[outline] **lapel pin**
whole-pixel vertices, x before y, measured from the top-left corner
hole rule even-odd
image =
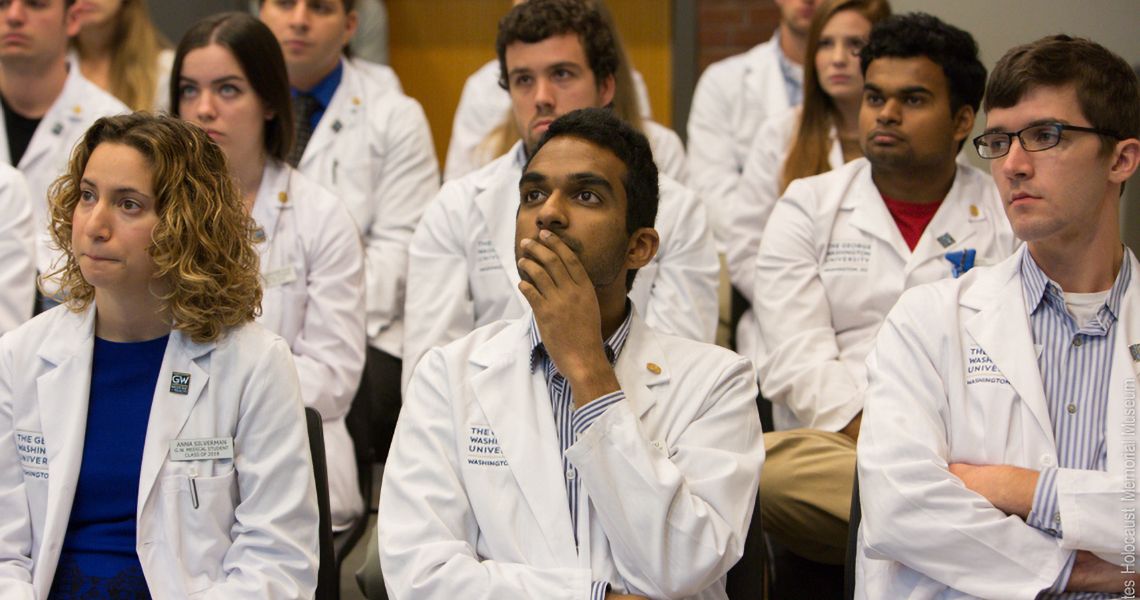
[[[361,103],[361,101],[359,97],[353,97],[352,101],[353,105],[359,106]]]
[[[288,196],[287,192],[283,191],[281,191],[278,195],[278,201],[282,204],[286,204],[288,201]]]
[[[949,233],[945,233],[937,238],[937,240],[944,249],[954,244],[955,240]]]
[[[980,212],[977,206],[973,204],[971,204],[969,208],[969,212],[971,217],[975,217],[975,218],[979,216]]]
[[[649,362],[646,366],[647,370],[652,373],[656,375],[661,373],[662,371],[661,367],[655,363]]]
[[[82,109],[81,105],[75,105],[72,110],[74,114],[78,115],[82,113]]]
[[[340,120],[336,120],[332,125],[332,128],[334,132],[338,132],[341,130],[342,126]]]
[[[170,392],[175,394],[184,395],[188,394],[191,375],[186,373],[178,372],[173,372],[171,376]]]
[[[1140,362],[1140,344],[1134,344],[1129,347],[1131,355],[1134,361]]]
[[[63,126],[61,123],[57,123],[52,127],[51,131],[53,135],[58,135],[62,132],[63,128]]]

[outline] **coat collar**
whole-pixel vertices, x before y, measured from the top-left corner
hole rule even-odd
[[[532,343],[530,332],[531,312],[510,322],[474,350],[467,359],[477,370],[471,381],[474,398],[486,416],[518,485],[538,524],[552,556],[563,564],[575,564],[577,560],[566,496],[557,436],[549,394],[542,369],[531,371],[530,362]],[[647,327],[634,308],[629,334],[615,368],[621,386],[636,415],[643,415],[656,403],[657,389],[670,381],[669,367],[656,334]]]

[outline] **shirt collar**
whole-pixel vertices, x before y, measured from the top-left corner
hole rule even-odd
[[[785,85],[790,105],[795,106],[801,104],[802,100],[803,76],[803,67],[794,63],[785,55],[780,44],[781,35],[778,28],[772,37],[772,43],[775,44],[778,63]]]
[[[626,316],[615,332],[604,342],[604,349],[611,366],[615,364],[623,348],[631,328],[633,311],[632,312],[630,300],[626,300]],[[530,369],[533,374],[537,366],[548,358],[536,322],[532,312],[530,327],[531,350],[530,357]]]
[[[343,63],[338,61],[336,67],[327,75],[322,79],[311,89],[306,92],[301,92],[295,88],[291,88],[291,92],[294,97],[299,94],[304,93],[316,99],[322,109],[326,109],[331,102],[332,98],[340,84],[343,76]]]
[[[1022,255],[1021,269],[1026,311],[1030,315],[1037,311],[1041,305],[1051,298],[1058,303],[1058,307],[1064,307],[1063,292],[1059,285],[1050,279],[1039,267],[1026,248]],[[1130,249],[1125,247],[1121,267],[1104,303],[1114,320],[1119,319],[1124,294],[1130,285],[1132,253]]]

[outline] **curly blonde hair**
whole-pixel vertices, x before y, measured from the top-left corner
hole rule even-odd
[[[155,277],[169,284],[165,293],[154,292],[171,312],[174,327],[198,343],[215,340],[230,328],[254,319],[260,312],[262,292],[259,276],[259,256],[254,245],[255,224],[245,211],[242,199],[230,176],[224,153],[198,128],[171,116],[141,113],[101,118],[88,130],[73,152],[66,172],[53,183],[49,192],[50,231],[55,245],[62,252],[66,262],[46,277],[58,282],[67,306],[77,312],[87,309],[94,298],[94,287],[84,279],[72,249],[72,217],[80,196],[80,183],[92,152],[102,143],[118,143],[140,151],[152,168],[158,220],[151,235],[153,244],[147,251],[156,265]]]

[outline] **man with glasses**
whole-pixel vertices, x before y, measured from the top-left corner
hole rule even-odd
[[[986,99],[987,130],[973,141],[980,156],[988,160],[1014,233],[1027,243],[1005,262],[958,279],[920,287],[905,294],[887,318],[868,362],[869,386],[858,456],[863,513],[858,598],[1103,598],[1136,597],[1137,372],[1140,366],[1140,265],[1120,237],[1119,200],[1123,185],[1140,164],[1140,85],[1126,62],[1093,42],[1061,35],[1013,48],[999,61],[989,82]]]
[[[772,401],[777,431],[764,436],[769,458],[759,484],[765,529],[792,553],[821,563],[844,564],[849,511],[866,378],[864,363],[880,324],[903,291],[918,284],[959,276],[973,265],[997,263],[1011,254],[1015,243],[992,182],[982,171],[956,163],[956,157],[971,130],[985,85],[985,70],[977,58],[977,45],[969,34],[925,14],[907,14],[883,20],[874,27],[860,59],[865,89],[859,116],[860,137],[865,157],[823,174],[792,182],[775,206],[762,239],[756,263],[753,299],[766,353],[755,358],[764,396]]]

